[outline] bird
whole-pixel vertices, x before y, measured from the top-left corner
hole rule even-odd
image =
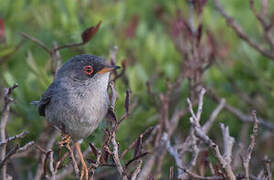
[[[98,126],[107,114],[109,106],[108,85],[110,78],[110,72],[119,68],[119,66],[113,65],[108,65],[104,59],[94,55],[82,54],[73,57],[63,64],[57,72],[53,82],[51,83],[38,102],[38,111],[41,116],[45,116],[49,124],[61,131],[64,137],[71,137],[75,144],[76,150],[79,155],[82,167],[81,176],[81,180],[84,176],[88,180],[88,170],[83,157],[80,146],[79,141],[89,136]]]

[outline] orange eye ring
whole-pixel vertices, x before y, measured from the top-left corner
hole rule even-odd
[[[91,75],[93,72],[94,71],[92,66],[88,65],[89,66],[84,66],[84,71],[86,75]]]

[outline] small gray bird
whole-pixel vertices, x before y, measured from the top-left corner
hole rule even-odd
[[[49,123],[55,127],[61,130],[63,134],[68,135],[75,141],[76,148],[80,156],[83,170],[87,180],[88,176],[87,169],[78,143],[76,142],[80,139],[87,137],[96,129],[107,113],[109,102],[107,90],[109,79],[109,72],[120,67],[117,66],[111,66],[106,64],[104,60],[97,56],[84,54],[73,57],[69,60],[59,69],[53,82],[42,96],[38,104],[39,113],[41,116],[45,116]],[[80,177],[84,177],[82,173]]]

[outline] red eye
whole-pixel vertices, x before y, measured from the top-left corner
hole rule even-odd
[[[89,65],[88,66],[84,66],[84,71],[86,75],[91,75],[93,72],[93,67]]]

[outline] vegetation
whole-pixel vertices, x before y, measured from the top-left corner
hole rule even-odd
[[[223,155],[224,149],[222,145],[227,143],[221,137],[229,126],[229,132],[226,136],[235,138],[231,166],[235,177],[266,178],[271,179],[271,162],[274,156],[273,134],[274,130],[274,10],[274,1],[260,0],[240,1],[236,0],[224,1],[219,0],[175,1],[156,0],[142,1],[134,0],[92,1],[84,0],[80,1],[66,0],[51,1],[47,0],[0,0],[0,71],[1,124],[1,131],[6,132],[7,138],[28,130],[23,138],[17,138],[4,146],[8,153],[14,150],[13,154],[3,162],[5,156],[1,158],[1,166],[7,167],[7,173],[15,179],[53,178],[50,166],[50,150],[54,151],[52,162],[56,163],[60,155],[66,154],[66,149],[59,150],[57,142],[60,138],[52,128],[47,125],[46,120],[38,115],[37,108],[29,102],[38,100],[54,78],[54,72],[60,60],[64,62],[73,56],[84,53],[97,55],[122,66],[122,72],[115,82],[115,90],[117,97],[114,112],[119,120],[125,113],[127,118],[123,120],[116,132],[116,140],[119,144],[119,155],[135,140],[135,145],[120,159],[123,170],[128,174],[124,178],[133,178],[136,172],[139,178],[172,179],[200,178],[208,176],[233,178],[222,165],[212,145],[203,139],[206,135],[218,145]],[[115,171],[118,166],[114,158],[104,157],[104,162],[94,162],[98,156],[94,151],[86,156],[87,163],[97,165],[91,169],[95,173],[93,177],[98,179],[114,177],[120,178],[121,171]],[[88,149],[91,141],[103,154],[107,152],[102,148],[107,138],[105,128],[112,129],[106,120],[95,132],[82,143],[82,149]],[[92,39],[87,42],[57,51],[53,48],[68,44],[82,42],[82,32],[91,26],[95,27],[101,20],[100,28],[91,35]],[[197,135],[202,130],[195,128],[210,121],[213,112],[217,113],[204,137]],[[245,157],[246,149],[251,150],[251,161],[248,173],[240,157]],[[65,164],[71,164],[67,157],[56,173],[56,179],[66,168]],[[9,115],[7,125],[3,127],[4,115]],[[17,82],[18,87],[7,92],[6,87],[12,87]],[[42,47],[33,38],[44,44],[51,52]],[[253,126],[254,120],[259,126],[259,133]],[[221,173],[210,171],[210,164]],[[113,151],[114,144],[110,143],[106,145]],[[74,173],[67,173],[66,178],[73,177]],[[147,168],[149,161],[153,162],[151,168]],[[6,140],[1,133],[1,143]],[[48,146],[51,139],[54,141],[52,146]],[[201,111],[197,108],[199,104],[203,107]],[[11,96],[15,103],[6,98]],[[181,153],[184,145],[189,146]],[[126,165],[133,157],[133,163]],[[208,91],[202,95],[204,87]],[[194,113],[190,112],[192,103]],[[202,111],[201,117],[195,117]],[[124,112],[129,108],[129,114]],[[219,123],[225,124],[220,128]],[[250,113],[255,109],[257,113]],[[133,170],[140,169],[140,173]],[[6,105],[11,106],[9,111]],[[174,155],[173,150],[179,154]],[[114,73],[113,78],[118,76]],[[182,162],[177,162],[181,158]]]

